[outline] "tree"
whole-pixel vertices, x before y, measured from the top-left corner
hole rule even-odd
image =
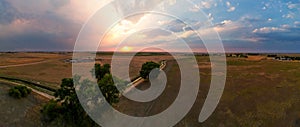
[[[44,107],[43,105],[43,109],[41,111],[44,117],[44,120],[48,122],[48,121],[52,121],[58,117],[60,116],[60,112],[62,111],[62,107],[59,105],[58,105],[57,101],[56,101],[52,99],[53,100],[50,100]]]
[[[143,64],[140,72],[140,76],[145,79],[149,78],[149,75],[152,70],[156,68],[159,68],[160,66],[161,65],[157,63],[150,61],[152,62],[147,62]]]
[[[45,105],[41,111],[43,115],[46,122],[50,122],[54,120],[58,121],[62,121],[64,123],[55,123],[60,125],[77,126],[94,126],[95,124],[93,120],[87,115],[80,103],[77,97],[74,85],[73,80],[72,78],[66,78],[64,79],[63,79],[61,84],[61,88],[56,91],[54,95],[56,98],[55,100],[51,100],[48,104]],[[58,119],[63,119],[61,120]]]
[[[104,64],[102,67],[101,64],[96,64],[95,63],[94,68],[91,72],[93,76],[95,76],[96,79],[101,80],[105,75],[106,74],[110,74],[110,67],[112,67],[108,64]]]
[[[77,76],[74,80],[71,78],[66,78],[62,80],[60,88],[54,94],[56,98],[55,100],[51,101],[42,108],[42,113],[47,122],[56,121],[61,121],[64,123],[57,123],[63,125],[67,124],[69,126],[94,126],[95,122],[90,118],[84,110],[80,103],[75,90],[74,81],[77,83],[80,78]],[[114,84],[114,79],[116,79],[116,84],[120,85],[126,83],[113,77],[110,73],[110,65],[106,63],[103,67],[99,64],[95,64],[95,68],[91,71],[98,80],[98,86],[108,103],[113,104],[119,102],[119,92],[117,88]],[[84,91],[84,93],[88,94],[90,89],[89,87],[88,80],[83,80],[83,82],[79,89]]]
[[[119,92],[117,88],[114,84],[115,84],[113,80],[113,78],[111,74],[106,74],[98,83],[100,89],[107,102],[110,104],[118,103],[119,101]]]
[[[91,72],[95,74],[95,78],[96,77],[98,81],[98,85],[103,95],[108,103],[111,104],[118,103],[119,101],[119,92],[115,84],[121,85],[125,85],[125,82],[123,82],[117,78],[112,76],[110,73],[110,68],[112,67],[108,64],[104,64],[102,67],[100,64],[95,64],[95,66],[93,70]],[[117,82],[114,82],[114,78],[115,80]]]

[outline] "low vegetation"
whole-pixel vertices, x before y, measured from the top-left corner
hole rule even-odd
[[[27,95],[31,93],[31,89],[30,89],[25,86],[16,86],[10,89],[8,94],[13,97],[16,98],[21,99],[19,98],[25,97],[29,96]]]

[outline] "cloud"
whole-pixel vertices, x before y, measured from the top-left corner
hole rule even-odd
[[[235,7],[232,6],[226,11],[230,12],[235,11]]]
[[[255,36],[259,38],[263,38],[263,42],[271,44],[272,43],[284,43],[289,44],[294,43],[300,43],[300,37],[299,35],[300,31],[300,27],[298,26],[282,25],[279,27],[265,27],[257,29],[256,29],[253,31],[254,35],[252,36]]]
[[[286,4],[289,9],[297,9],[299,6],[299,4],[292,3],[291,1]]]
[[[158,0],[122,0],[115,0],[113,3],[115,9],[117,13],[118,13],[122,16],[126,16],[129,14],[136,12],[138,12],[148,10],[146,11],[157,9],[155,8],[159,8],[163,11],[166,6],[172,5],[176,3],[176,0],[164,0],[166,1]],[[135,23],[139,21],[142,16],[143,18],[143,15],[139,15],[141,16],[135,16],[135,18],[130,19],[131,21]]]
[[[72,48],[70,45],[75,41],[73,37],[69,35],[65,34],[59,34],[61,35],[54,34],[50,34],[46,32],[40,31],[26,31],[26,32],[9,36],[4,37],[6,38],[1,37],[0,40],[2,42],[6,42],[4,43],[0,43],[0,46],[2,51],[19,50],[38,50],[42,51],[49,50],[71,50]],[[50,45],[51,49],[48,49]],[[61,42],[66,42],[64,43],[59,43]]]
[[[300,21],[295,21],[294,24],[296,27],[300,27]]]
[[[226,3],[227,8],[228,6],[227,12],[230,12],[235,11],[236,8],[233,6],[231,4],[228,0]]]
[[[80,29],[81,25],[68,17],[59,13],[59,9],[53,9],[56,8],[60,8],[70,3],[67,1],[44,1],[36,1],[31,4],[24,3],[24,1],[14,0],[9,1],[2,0],[0,3],[0,28],[2,32],[0,32],[1,43],[0,50],[35,49],[39,50],[40,49],[46,50],[49,49],[58,49],[56,50],[68,49],[68,50],[73,48],[76,37]],[[42,4],[41,7],[38,7],[37,3]],[[31,11],[37,9],[37,10],[33,12]]]
[[[295,17],[295,13],[291,12],[289,12],[289,13],[282,16],[283,18],[287,18],[294,19]]]
[[[50,2],[54,7],[58,8],[66,5],[70,3],[70,0],[51,0]]]
[[[242,24],[239,22],[234,22],[231,20],[223,20],[222,22],[215,24],[213,28],[218,32],[220,33],[221,32],[226,32],[230,31],[231,32],[242,27]]]
[[[213,15],[211,14],[213,13],[209,13],[208,15],[208,19],[209,21],[213,21],[214,19]]]
[[[190,31],[186,31],[179,35],[179,37],[184,38],[189,38],[196,35],[197,34],[193,31],[189,30]]]
[[[171,35],[171,33],[161,29],[155,29],[148,31],[142,33],[146,36],[148,37],[146,38],[155,38],[159,36],[167,36]]]
[[[200,8],[206,8],[207,9],[211,8],[214,2],[213,0],[204,0],[200,2]]]
[[[262,27],[264,28],[255,29],[254,28],[253,33],[264,33],[279,32],[286,32],[287,30],[283,28],[273,27]]]
[[[166,28],[171,31],[176,32],[181,32],[185,30],[183,29],[187,26],[186,25],[183,21],[179,20],[173,20],[167,24]]]
[[[15,20],[16,19],[20,18],[21,16],[21,15],[15,8],[11,6],[11,4],[6,1],[4,1],[0,0],[0,24],[9,24]]]
[[[271,18],[268,18],[267,21],[270,22],[274,19]]]
[[[134,16],[121,24],[117,30],[122,37],[127,32],[132,33],[136,31],[129,32],[132,26],[136,26],[139,28],[149,27],[158,25],[165,29],[173,31],[174,33],[163,32],[162,30],[153,30],[138,34],[130,39],[135,43],[142,41],[149,42],[149,44],[155,44],[176,41],[176,38],[170,34],[175,34],[189,41],[197,43],[201,40],[195,38],[195,34],[191,30],[196,30],[205,36],[210,38],[213,30],[217,31],[226,43],[235,44],[240,48],[249,46],[255,42],[255,46],[262,45],[272,45],[274,43],[299,43],[299,30],[300,24],[298,20],[299,10],[299,3],[295,1],[291,2],[279,1],[266,2],[256,1],[238,1],[240,2],[225,0],[194,0],[197,4],[193,6],[188,10],[180,8],[182,5],[175,0],[168,0],[164,1],[158,0],[117,0],[109,13],[111,13],[121,17],[132,12],[161,8],[168,9],[179,15],[189,22],[192,26],[188,26],[179,20],[173,20],[165,18],[156,18],[153,16],[143,19],[148,16],[142,15]],[[2,43],[0,45],[1,49],[31,49],[30,47],[38,49],[63,49],[72,49],[77,35],[82,25],[88,18],[92,14],[100,7],[111,0],[92,0],[86,1],[68,0],[0,0],[0,38]],[[198,13],[201,8],[208,14],[208,20],[202,21],[198,21]],[[92,35],[87,41],[99,39],[97,35]],[[104,20],[112,18],[111,14],[104,18]],[[108,42],[108,46],[115,44],[115,42]],[[213,25],[209,24],[211,20],[215,23]],[[236,12],[235,15],[227,12]],[[169,8],[167,6],[178,4]],[[218,9],[216,5],[222,5]],[[100,26],[105,23],[101,21]],[[262,12],[261,8],[266,9]],[[158,4],[163,5],[158,7]],[[246,8],[251,7],[252,9]]]
[[[196,12],[200,11],[201,8],[197,5],[195,5],[189,9],[191,12]]]
[[[192,7],[191,6],[190,11],[195,12],[197,12],[201,9],[209,9],[213,7],[217,7],[217,2],[214,0],[201,0],[200,3],[196,4]]]
[[[241,22],[251,24],[259,24],[265,22],[265,20],[260,18],[260,17],[251,16],[247,15],[243,16],[238,20]]]

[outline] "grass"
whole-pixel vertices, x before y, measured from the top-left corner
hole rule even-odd
[[[4,68],[0,68],[0,76],[16,78],[36,83],[55,89],[59,88],[62,79],[72,77],[72,64],[64,61],[64,60],[72,58],[72,54],[45,53],[2,53],[0,56],[0,62],[4,65],[12,65],[11,63],[6,63],[2,58],[12,57],[11,59],[17,61],[13,64],[24,64],[25,61],[18,61],[19,58],[24,58],[31,59],[31,57],[43,59],[46,62],[23,66]],[[129,74],[131,79],[139,75],[140,67],[141,69],[142,64],[148,61],[152,61],[157,62],[164,60],[170,59],[173,57],[166,55],[159,56],[136,56],[131,60]],[[107,63],[111,63],[112,55],[108,53],[98,53],[97,58],[102,60],[95,62],[104,64]],[[30,63],[35,61],[28,60],[26,63]],[[87,63],[83,63],[83,65],[85,64]]]
[[[300,64],[293,62],[286,62],[273,60],[263,59],[258,60],[253,58],[229,58],[227,62],[228,64],[228,69],[226,85],[223,95],[217,108],[210,118],[203,123],[198,123],[199,114],[207,94],[210,84],[210,66],[206,65],[210,58],[203,56],[197,56],[201,76],[201,82],[198,97],[193,107],[185,118],[176,125],[176,127],[189,126],[194,126],[201,127],[207,126],[212,127],[227,126],[264,127],[275,126],[279,127],[284,126],[296,126],[296,121],[300,119],[300,75]],[[176,89],[179,85],[180,78],[177,78],[180,71],[176,68],[176,63],[169,71],[168,75],[167,89],[161,96],[154,101],[141,104],[123,98],[117,108],[121,111],[128,114],[136,116],[148,116],[143,112],[148,111],[150,116],[166,109],[177,95],[178,89]],[[142,84],[138,87],[146,87],[150,84]],[[152,102],[153,104],[152,109],[147,109]]]
[[[285,62],[273,60],[263,60],[255,61],[244,59],[229,59],[228,63],[228,76],[224,93],[217,109],[213,115],[205,122],[198,126],[237,126],[256,127],[261,126],[265,127],[272,126],[295,126],[295,121],[299,119],[300,109],[295,107],[300,104],[300,93],[299,95],[300,88],[300,79],[298,71],[300,68],[300,64],[293,62]]]
[[[59,54],[49,53],[1,53],[0,56],[1,59],[0,66],[12,65],[23,64],[37,62],[43,61],[45,60],[58,58],[62,55]]]
[[[1,105],[0,112],[0,125],[3,126],[41,126],[42,124],[40,120],[40,110],[43,104],[48,101],[48,100],[33,93],[29,94],[26,98],[18,99],[13,98],[8,95],[8,90],[13,87],[13,86],[6,83],[0,82],[0,91],[1,89],[0,96],[0,100],[1,98],[0,105]]]
[[[208,120],[203,123],[198,123],[198,117],[210,86],[210,68],[209,57],[205,56],[197,56],[198,66],[196,64],[194,69],[199,69],[201,80],[198,96],[194,106],[185,118],[176,125],[177,127],[186,126],[195,126],[199,127],[204,126],[214,127],[225,126],[244,126],[252,127],[261,126],[266,127],[273,126],[277,127],[286,126],[295,126],[297,120],[300,120],[300,71],[300,66],[299,62],[278,61],[277,60],[265,59],[262,56],[246,58],[227,58],[228,69],[226,85],[223,95],[216,110]],[[34,82],[39,82],[44,85],[54,88],[58,88],[62,78],[72,77],[71,63],[65,63],[63,59],[71,58],[71,55],[59,54],[30,54],[25,54],[26,57],[32,56],[38,56],[45,60],[50,60],[45,63],[25,66],[5,68],[0,69],[0,75],[8,76],[23,79]],[[153,102],[141,103],[134,102],[125,98],[121,98],[121,102],[115,107],[119,110],[127,114],[137,116],[141,116],[157,114],[170,106],[176,97],[179,86],[185,84],[180,84],[180,70],[174,60],[168,68],[167,78],[168,76],[167,88],[162,95]],[[165,59],[169,60],[173,59],[171,56],[165,55],[158,56],[138,55],[130,62],[130,77],[135,77],[138,73],[140,68],[144,62],[149,61],[159,62],[161,60]],[[98,53],[96,57],[101,59],[100,63],[110,63],[111,59],[111,54],[104,54]],[[150,83],[145,83],[138,88],[141,89],[147,89]],[[1,54],[0,58],[11,56],[6,54]],[[23,57],[19,53],[19,57]],[[296,56],[298,54],[292,54]],[[7,63],[8,65],[13,63]]]

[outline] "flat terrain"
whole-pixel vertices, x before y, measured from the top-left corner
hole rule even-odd
[[[195,66],[200,69],[201,75],[201,82],[198,97],[193,107],[185,118],[175,126],[182,127],[197,127],[206,126],[213,127],[226,126],[260,127],[258,126],[269,127],[269,126],[276,127],[289,126],[294,127],[299,126],[300,116],[300,71],[300,62],[282,61],[271,60],[261,56],[252,56],[248,58],[228,58],[228,76],[224,92],[220,102],[216,110],[210,118],[203,123],[198,123],[198,118],[209,88],[210,82],[210,63],[208,57],[200,56],[202,57],[197,57],[199,66]],[[168,80],[166,89],[162,95],[154,101],[143,103],[134,102],[123,97],[117,107],[118,110],[127,114],[135,116],[147,116],[156,114],[168,108],[176,98],[179,86],[185,84],[180,84],[180,71],[175,61],[172,61],[167,64],[170,70],[166,71],[167,73]],[[137,87],[141,89],[147,89],[149,86],[149,82],[146,82]]]
[[[195,69],[199,69],[201,81],[198,96],[194,106],[185,118],[176,125],[178,127],[199,127],[203,126],[208,127],[238,126],[253,127],[281,127],[285,126],[292,127],[300,126],[300,70],[300,62],[296,61],[281,61],[266,57],[266,55],[259,55],[246,58],[227,57],[228,70],[226,84],[224,92],[219,104],[216,110],[208,120],[203,123],[198,123],[199,114],[207,94],[210,84],[211,70],[211,65],[208,56],[197,56],[198,65],[193,66]],[[34,82],[39,82],[40,84],[54,88],[58,88],[62,78],[67,78],[72,76],[72,64],[64,60],[72,59],[72,54],[68,53],[61,54],[55,53],[0,53],[0,75],[22,79]],[[158,62],[161,60],[168,60],[167,66],[165,70],[168,78],[167,87],[163,94],[153,101],[144,103],[140,103],[134,102],[122,97],[120,103],[115,106],[120,111],[133,116],[147,116],[156,114],[168,108],[172,103],[176,97],[179,90],[180,83],[180,70],[176,62],[171,56],[165,55],[138,55],[131,61],[129,73],[131,78],[137,76],[143,63],[147,61],[153,61]],[[7,125],[29,120],[24,113],[28,108],[31,109],[37,104],[42,104],[38,101],[32,102],[35,98],[31,96],[27,99],[19,101],[15,101],[8,97],[6,92],[9,86],[0,84],[1,94],[1,105],[5,105],[0,108],[1,116],[0,125]],[[112,54],[98,54],[96,63],[110,63]],[[136,87],[140,89],[146,89],[150,86],[149,82],[145,82]],[[7,115],[8,111],[24,114],[19,116],[11,115]],[[300,56],[299,54],[281,54],[282,56],[286,55],[293,56]],[[16,118],[16,120],[8,120],[8,118]],[[31,117],[36,118],[35,112]],[[18,106],[13,110],[11,107]],[[16,108],[21,110],[15,110]]]
[[[42,123],[40,119],[40,111],[41,107],[44,103],[48,101],[49,100],[38,95],[33,92],[28,97],[20,99],[16,99],[9,96],[8,95],[8,90],[13,86],[2,82],[0,82],[0,106],[1,104],[0,113],[0,126],[3,127],[13,127],[11,126],[19,127],[23,126],[24,127],[28,127],[32,126],[37,127],[42,126]]]
[[[60,85],[61,79],[68,78],[72,77],[72,63],[65,61],[72,58],[72,53],[0,53],[0,76],[5,76],[22,79],[41,84],[53,88],[58,88]],[[162,60],[167,60],[172,57],[165,55],[160,56],[138,56],[134,57],[130,64],[130,68],[129,73],[131,78],[138,76],[141,67],[144,62],[151,61],[158,62]],[[100,63],[103,64],[107,63],[111,63],[112,55],[110,54],[98,54],[96,57],[96,63]],[[78,63],[85,67],[85,64],[92,64],[90,63]]]
[[[59,83],[60,82],[62,78],[66,78],[71,76],[71,64],[64,62],[64,60],[70,58],[71,54],[46,53],[45,53],[2,53],[0,56],[0,64],[1,62],[0,71],[0,75],[3,76],[7,76],[26,80],[38,83],[44,84],[48,86],[53,88],[57,88]],[[40,59],[37,62],[36,59]],[[10,61],[12,62],[7,62]]]

